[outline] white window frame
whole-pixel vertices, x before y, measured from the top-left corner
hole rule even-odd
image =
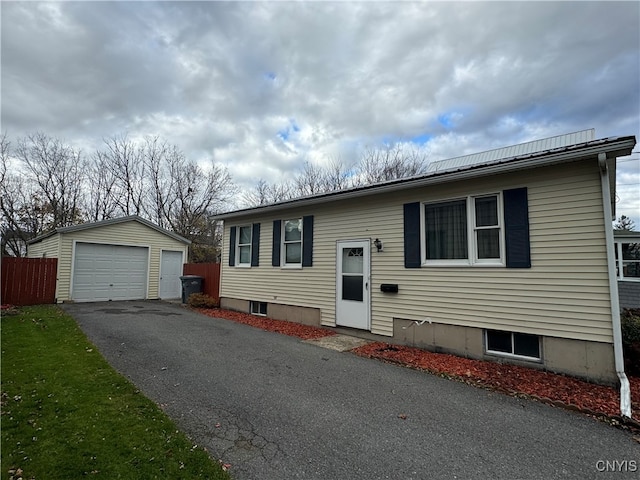
[[[628,281],[633,282],[640,282],[640,277],[624,277],[624,265],[625,261],[622,257],[622,250],[623,244],[636,244],[640,243],[640,241],[633,241],[633,239],[625,239],[623,240],[615,240],[614,244],[616,249],[616,259],[615,257],[616,264],[617,276],[618,280]],[[640,263],[640,261],[636,260],[627,261],[627,262]]]
[[[486,267],[506,267],[505,252],[505,238],[504,213],[502,192],[491,192],[489,193],[477,194],[460,197],[456,197],[425,202],[421,203],[421,257],[423,266],[439,266],[450,267],[463,266]],[[467,259],[426,259],[426,223],[425,206],[430,205],[434,205],[461,200],[466,200],[467,219]],[[477,231],[485,229],[494,229],[499,227],[499,241],[500,257],[495,259],[478,259]],[[497,197],[497,207],[498,225],[485,227],[476,227],[475,203],[475,199],[485,198],[488,197]]]
[[[268,307],[266,302],[254,301],[250,301],[250,312],[252,315],[265,316],[267,315],[267,309]],[[260,311],[262,306],[264,306],[264,314]]]
[[[282,220],[281,233],[281,266],[284,268],[302,268],[303,258],[303,249],[304,245],[303,241],[304,239],[303,233],[304,228],[302,216],[297,218],[286,218]],[[300,240],[292,241],[286,241],[286,233],[285,229],[286,223],[293,221],[299,221],[300,227]],[[300,246],[300,262],[291,263],[287,263],[286,258],[286,245],[294,244],[299,242]]]
[[[495,330],[493,329],[484,329],[485,353],[493,355],[529,361],[542,362],[542,353],[541,336],[536,334],[531,334],[538,337],[538,347],[539,357],[533,357],[524,355],[520,355],[515,353],[515,340],[514,335],[523,332],[503,331],[503,333],[509,333],[511,337],[511,353],[504,352],[500,351],[490,350],[489,347],[489,342],[488,338],[489,330]]]
[[[251,267],[252,248],[253,236],[253,230],[252,225],[243,225],[237,227],[236,244],[236,267]],[[250,238],[248,243],[240,243],[241,235],[241,228],[248,228],[250,233]],[[241,247],[246,247],[249,246],[249,259],[248,263],[241,263]]]

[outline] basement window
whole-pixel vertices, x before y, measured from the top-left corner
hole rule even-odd
[[[536,335],[513,332],[492,330],[485,330],[486,340],[486,353],[516,357],[528,360],[541,360],[540,341],[540,337]]]
[[[265,302],[251,301],[250,304],[250,313],[255,315],[266,316],[267,312],[267,303]]]

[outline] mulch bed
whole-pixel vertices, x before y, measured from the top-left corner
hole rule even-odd
[[[633,419],[623,421],[619,415],[619,389],[595,384],[572,377],[524,367],[488,361],[470,359],[447,354],[430,352],[422,349],[379,342],[375,342],[350,350],[357,355],[399,364],[457,380],[473,385],[498,391],[511,395],[523,395],[553,405],[578,411],[598,417],[605,417],[617,423],[624,423],[635,430],[640,429],[640,377],[629,377],[631,388]],[[216,308],[212,309],[195,308],[198,312],[211,317],[230,320],[266,330],[304,339],[315,339],[336,334],[332,330],[238,312]]]
[[[325,328],[309,326],[292,322],[272,319],[265,317],[222,309],[216,308],[211,309],[195,308],[194,310],[210,317],[226,319],[245,324],[265,330],[279,333],[300,338],[305,340],[322,338],[328,336],[335,335],[334,331]]]
[[[352,350],[357,355],[387,361],[430,372],[434,374],[456,379],[474,385],[500,391],[513,395],[525,395],[543,402],[579,411],[596,416],[605,416],[619,420],[619,389],[591,383],[572,377],[524,367],[487,361],[469,359],[448,354],[430,352],[422,349],[379,342],[375,342]],[[629,377],[631,388],[633,421],[640,422],[640,379],[636,377]],[[640,429],[640,423],[636,425],[630,425]]]

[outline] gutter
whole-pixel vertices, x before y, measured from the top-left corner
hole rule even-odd
[[[614,346],[614,354],[616,373],[620,383],[620,412],[623,417],[631,417],[631,398],[629,381],[624,371],[624,362],[618,287],[617,281],[614,250],[615,246],[614,242],[612,222],[611,197],[609,178],[609,173],[606,153],[598,153],[598,163],[600,168],[601,186],[604,215],[605,234],[607,258],[612,322]]]

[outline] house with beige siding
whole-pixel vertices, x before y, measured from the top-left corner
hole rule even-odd
[[[221,294],[221,306],[269,317],[328,327],[342,327],[377,335],[380,339],[475,358],[526,364],[606,383],[616,383],[624,373],[621,366],[620,325],[612,224],[615,202],[615,158],[630,154],[635,144],[635,136],[593,139],[593,129],[582,132],[433,163],[425,175],[224,213],[218,217],[225,221]]]
[[[383,340],[480,359],[518,363],[583,377],[599,382],[624,384],[612,223],[614,213],[616,157],[629,155],[636,143],[635,136],[593,139],[593,130],[586,131],[433,163],[424,175],[229,212],[217,217],[224,221],[223,267],[221,277],[221,303],[223,307],[307,324],[346,328],[375,335]]]
[[[78,302],[170,298],[179,298],[181,294],[181,283],[182,267],[187,260],[189,240],[166,230],[138,216],[129,216],[93,223],[88,223],[60,228],[31,240],[28,244],[28,257],[58,258],[56,297],[58,302],[74,301]]]

